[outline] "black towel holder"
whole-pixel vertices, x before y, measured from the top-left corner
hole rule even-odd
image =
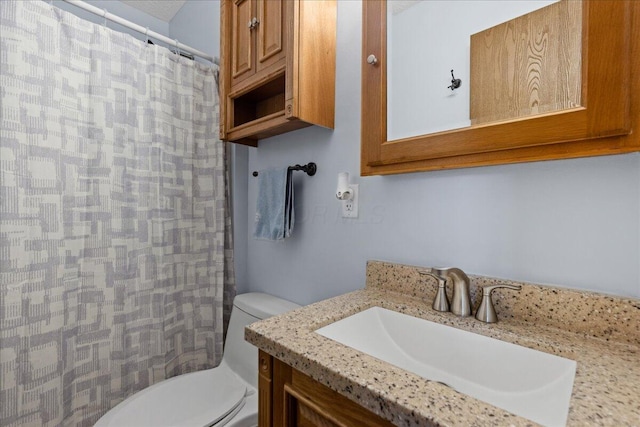
[[[289,165],[288,170],[297,171],[301,171],[305,172],[308,176],[313,176],[315,175],[317,170],[317,166],[315,162],[310,162],[309,164],[303,165],[296,164],[295,166],[290,166]],[[255,171],[251,174],[255,177],[259,176],[259,171]]]

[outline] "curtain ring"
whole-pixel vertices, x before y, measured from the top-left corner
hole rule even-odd
[[[145,30],[146,44],[149,44],[149,37],[148,35],[149,29],[148,25]]]
[[[104,8],[103,11],[103,17],[104,19],[103,26],[105,26],[106,28],[107,24],[107,13],[108,13],[106,8]]]
[[[176,49],[175,53],[179,56],[180,56],[179,45],[178,39],[174,39],[175,45],[175,49]]]

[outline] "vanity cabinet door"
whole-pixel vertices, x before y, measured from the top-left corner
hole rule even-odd
[[[284,425],[287,427],[345,427],[345,425],[336,420],[327,410],[317,405],[312,401],[296,391],[291,386],[287,385],[284,390],[285,396],[285,421]]]
[[[260,365],[260,379],[259,422],[260,427],[359,427],[363,426],[374,427],[391,427],[393,424],[311,378],[279,360],[260,351],[259,361]],[[268,371],[272,376],[267,380],[265,376]],[[262,397],[271,396],[270,402]],[[271,369],[262,369],[268,365]]]

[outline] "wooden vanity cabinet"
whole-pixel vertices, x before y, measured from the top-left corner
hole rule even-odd
[[[259,427],[347,427],[352,426],[389,427],[394,425],[382,418],[288,365],[260,350],[259,355]]]
[[[221,112],[220,139],[256,146],[258,140],[314,124],[334,128],[335,83],[336,0],[221,0],[221,55],[220,78]]]

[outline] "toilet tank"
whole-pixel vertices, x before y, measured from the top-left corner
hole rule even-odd
[[[230,322],[227,333],[222,363],[227,365],[236,373],[247,382],[257,388],[258,378],[258,351],[256,347],[244,340],[244,328],[251,323],[298,308],[298,304],[270,295],[262,293],[248,293],[235,296]]]

